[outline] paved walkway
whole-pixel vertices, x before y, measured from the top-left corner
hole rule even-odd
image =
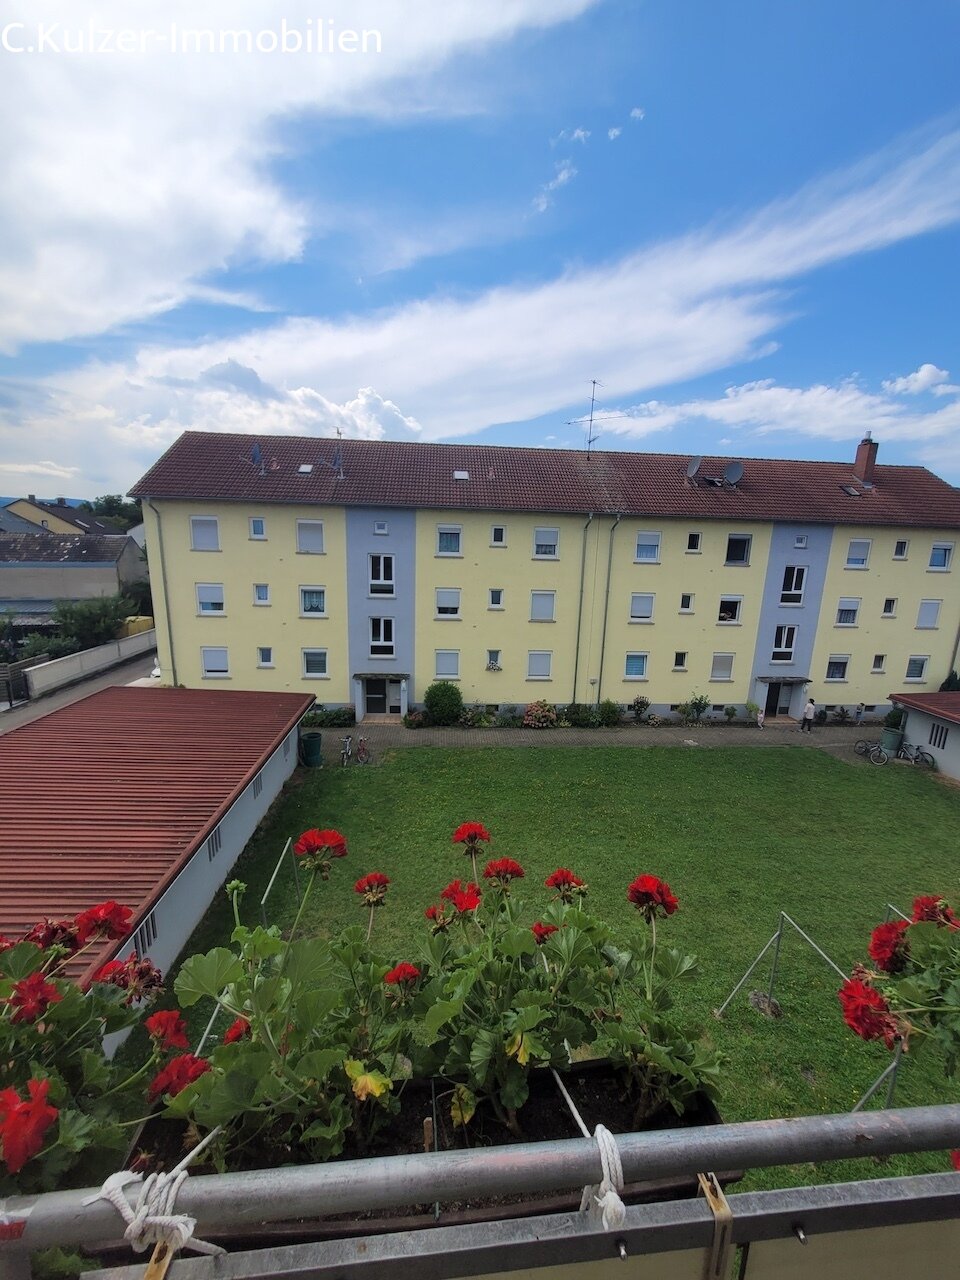
[[[137,679],[149,676],[156,663],[156,654],[152,652],[141,655],[91,678],[30,702],[20,703],[8,708],[6,703],[0,704],[5,709],[0,712],[0,735],[32,722],[105,688],[128,684]]]

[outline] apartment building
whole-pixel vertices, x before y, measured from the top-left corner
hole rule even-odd
[[[359,715],[404,713],[436,678],[457,681],[466,701],[492,705],[613,699],[625,705],[640,693],[662,711],[703,692],[715,708],[755,701],[771,714],[796,715],[809,695],[821,705],[886,707],[890,687],[935,691],[953,666],[960,626],[960,595],[955,588],[960,492],[924,468],[877,465],[877,443],[866,437],[850,463],[718,458],[376,441],[264,437],[186,432],[130,492],[142,499],[154,589],[160,668],[167,684],[313,692],[324,705],[355,703]]]

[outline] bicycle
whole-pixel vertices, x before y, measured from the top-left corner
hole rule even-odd
[[[871,763],[875,765],[885,765],[889,759],[889,755],[878,743],[871,748],[868,757]]]
[[[854,745],[854,749],[857,754],[864,756],[868,755],[875,749],[880,746],[880,742],[866,739],[858,739]]]
[[[365,765],[371,762],[372,756],[365,737],[359,736],[356,754],[356,760],[358,765]]]
[[[931,769],[935,768],[935,760],[932,755],[911,744],[902,742],[897,752],[897,758],[921,767]]]
[[[341,740],[340,762],[342,767],[346,767],[350,760],[352,755],[352,736],[344,736]]]

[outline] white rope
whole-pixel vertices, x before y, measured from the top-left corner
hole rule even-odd
[[[111,1203],[126,1223],[124,1237],[136,1252],[143,1252],[157,1242],[164,1242],[175,1252],[187,1246],[196,1252],[214,1255],[226,1253],[222,1247],[194,1238],[196,1219],[174,1212],[176,1200],[183,1183],[189,1175],[188,1166],[220,1131],[218,1127],[205,1137],[180,1163],[167,1173],[151,1173],[144,1182],[142,1174],[122,1171],[109,1176],[98,1193],[84,1200],[83,1204],[88,1205],[102,1199]],[[135,1207],[131,1208],[124,1191],[125,1186],[142,1182]]]
[[[613,1230],[622,1226],[625,1220],[625,1209],[621,1196],[624,1186],[622,1167],[617,1144],[613,1135],[602,1125],[598,1124],[593,1135],[598,1145],[601,1160],[602,1178],[599,1185],[588,1185],[584,1189],[580,1207],[581,1211],[599,1212],[604,1230]]]

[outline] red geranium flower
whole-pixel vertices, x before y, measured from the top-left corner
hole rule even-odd
[[[174,1010],[160,1010],[147,1017],[144,1024],[148,1033],[157,1043],[157,1049],[164,1050],[178,1048],[189,1048],[189,1042],[186,1033],[186,1025],[180,1014]]]
[[[132,952],[125,960],[113,960],[108,962],[94,973],[90,983],[102,983],[116,986],[128,992],[125,1003],[129,1005],[138,1000],[149,999],[162,989],[163,983],[161,972],[148,957],[139,957],[136,952]]]
[[[364,903],[371,906],[380,906],[385,899],[387,887],[391,882],[387,876],[378,872],[368,874],[357,880],[354,886],[354,891],[363,897]]]
[[[878,968],[887,973],[896,973],[902,970],[906,963],[908,948],[906,930],[910,927],[907,921],[899,920],[885,923],[878,926],[873,930],[868,948],[869,954]]]
[[[72,953],[79,947],[76,922],[69,920],[57,921],[47,918],[34,925],[29,932],[24,935],[24,941],[32,942],[44,951],[58,945]]]
[[[80,945],[84,945],[92,939],[102,937],[118,940],[126,937],[131,932],[132,926],[130,920],[132,913],[130,908],[122,906],[111,899],[77,915],[75,920],[77,939]]]
[[[942,927],[959,928],[960,924],[950,907],[943,898],[938,895],[926,895],[917,897],[914,901],[913,906],[912,921],[916,923],[921,922],[932,922]]]
[[[0,934],[0,953],[1,953],[15,945],[15,943],[4,935]]]
[[[479,886],[472,882],[468,882],[464,887],[459,879],[453,881],[441,891],[440,897],[453,905],[456,911],[460,914],[475,910],[480,904],[482,899]]]
[[[491,835],[481,823],[467,822],[460,825],[453,834],[452,843],[463,843],[475,845],[480,841],[490,842]]]
[[[311,871],[319,871],[323,880],[329,879],[330,859],[347,857],[347,845],[345,839],[339,832],[332,829],[311,829],[302,833],[294,845],[294,851],[297,856],[302,858],[307,869]]]
[[[550,924],[544,924],[538,921],[533,924],[531,928],[538,946],[542,946],[550,935],[558,930],[558,926]]]
[[[446,931],[450,923],[446,915],[443,905],[431,905],[426,909],[424,914],[426,919],[431,922],[432,932],[436,934]]]
[[[960,1150],[954,1150],[949,1153],[952,1166],[956,1171],[960,1171]]]
[[[242,1017],[238,1017],[225,1032],[222,1039],[222,1044],[227,1044],[234,1043],[244,1038],[250,1034],[250,1024],[248,1020]]]
[[[42,1150],[44,1134],[57,1119],[59,1110],[47,1102],[49,1080],[30,1080],[26,1083],[30,1100],[23,1101],[15,1089],[9,1088],[0,1091],[0,1149],[10,1174],[17,1174],[26,1162]]]
[[[501,887],[506,888],[513,879],[524,878],[524,872],[521,866],[514,860],[506,857],[490,861],[484,870],[483,877],[494,881]]]
[[[665,917],[671,915],[678,909],[679,903],[667,884],[655,876],[647,874],[638,876],[627,889],[628,900],[642,913],[648,922],[654,919],[660,910]]]
[[[12,991],[7,1001],[14,1011],[11,1017],[11,1022],[35,1022],[42,1017],[48,1007],[62,999],[62,995],[52,983],[47,982],[43,974],[37,971],[13,985]]]
[[[586,896],[587,887],[584,881],[567,868],[559,868],[545,880],[545,886],[555,890],[559,899],[568,904],[573,902],[574,896]]]
[[[151,1102],[164,1095],[175,1096],[195,1080],[210,1070],[210,1063],[205,1059],[198,1058],[190,1052],[173,1059],[157,1073],[148,1088],[148,1096]]]
[[[421,977],[421,971],[415,966],[407,962],[400,962],[384,976],[383,983],[391,985],[400,985],[411,984]]]
[[[850,978],[845,981],[838,994],[846,1024],[860,1037],[867,1040],[882,1038],[888,1049],[893,1048],[900,1031],[887,1003],[881,994],[859,978]]]

